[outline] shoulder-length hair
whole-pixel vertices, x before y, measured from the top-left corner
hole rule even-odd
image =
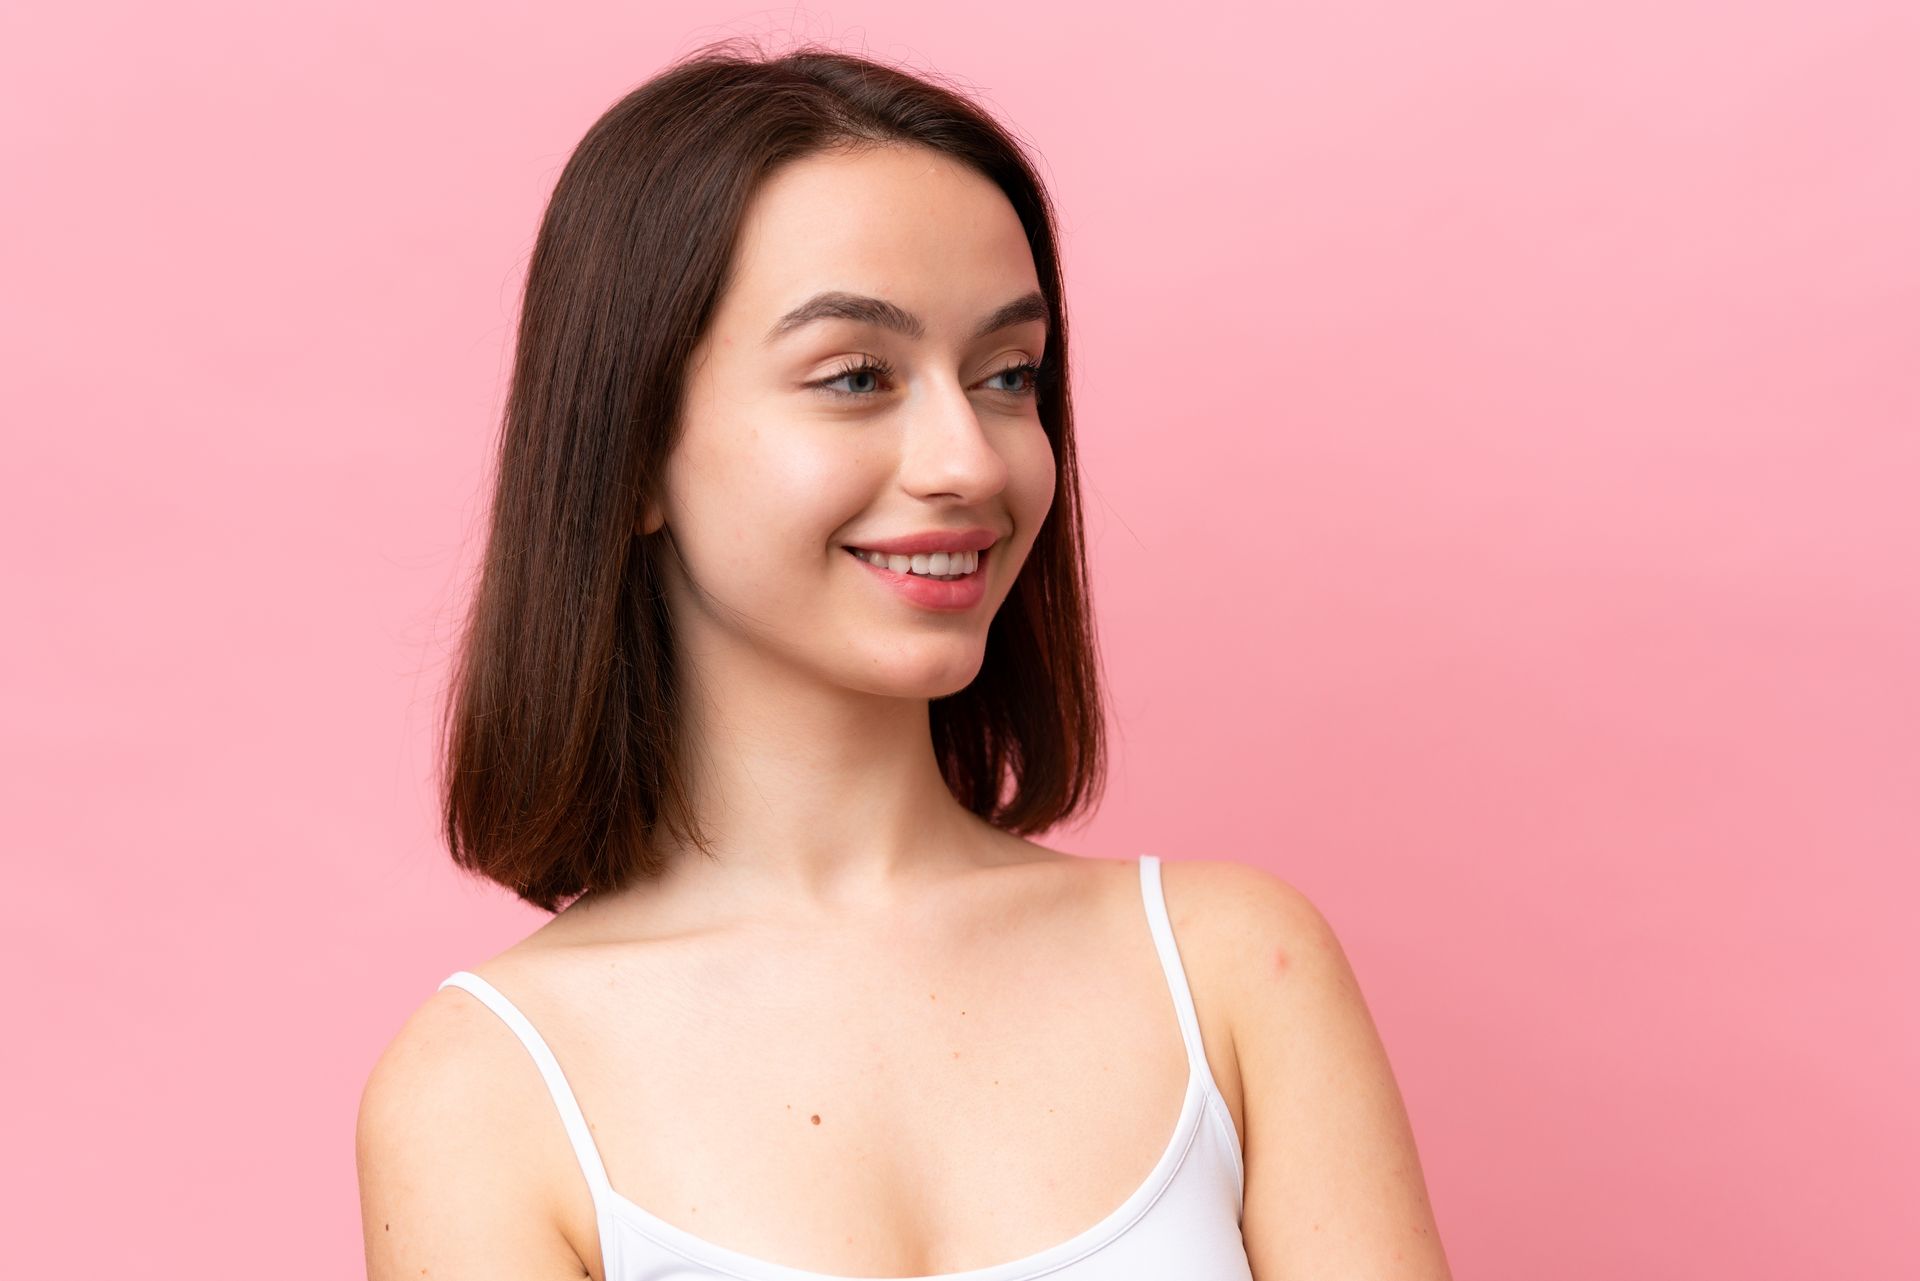
[[[821,151],[903,143],[932,148],[969,165],[1004,191],[1025,231],[1051,321],[1037,408],[1056,458],[1055,500],[1008,597],[990,623],[982,668],[965,688],[929,704],[933,744],[944,780],[960,804],[1006,832],[1037,834],[1090,807],[1104,787],[1105,749],[1069,397],[1067,328],[1052,203],[1018,141],[959,92],[862,57],[810,46],[770,58],[732,38],[703,46],[616,102],[586,133],[565,165],[544,214],[529,265],[502,428],[486,550],[454,663],[438,746],[443,833],[455,862],[545,909],[663,871],[668,857],[651,837],[661,827],[713,856],[692,812],[679,735],[679,694],[659,564],[661,541],[637,536],[634,525],[675,441],[686,366],[724,288],[742,215],[759,182],[783,164]]]

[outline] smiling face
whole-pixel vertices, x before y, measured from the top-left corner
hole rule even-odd
[[[661,497],[636,526],[642,534],[671,538],[686,571],[664,556],[676,642],[708,656],[742,642],[846,686],[895,696],[938,697],[964,687],[979,670],[990,620],[1007,594],[1054,499],[1055,459],[1036,407],[1033,371],[1047,348],[1046,312],[1026,235],[1009,201],[991,181],[962,164],[925,148],[897,145],[855,153],[820,154],[793,162],[767,177],[746,211],[730,283],[688,369],[680,436],[666,466]],[[972,582],[939,583],[878,569],[847,551],[917,534],[982,529],[992,541]]]

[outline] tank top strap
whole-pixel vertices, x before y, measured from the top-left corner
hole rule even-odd
[[[577,1160],[590,1188],[596,1209],[602,1206],[611,1189],[602,1161],[575,1096],[550,1048],[525,1015],[499,990],[479,975],[463,970],[450,975],[438,987],[458,986],[465,989],[483,1002],[511,1028],[534,1060],[558,1109]]]
[[[1209,1076],[1195,1004],[1179,954],[1165,901],[1159,856],[1149,854],[1139,857],[1141,888],[1150,928],[1175,1005],[1183,1037],[1193,1066],[1204,1076]]]

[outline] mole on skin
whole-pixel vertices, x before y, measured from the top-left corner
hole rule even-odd
[[[821,1117],[817,1114],[813,1114],[810,1119],[813,1124],[818,1125],[821,1123]]]

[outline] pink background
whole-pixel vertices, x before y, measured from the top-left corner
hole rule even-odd
[[[456,875],[435,841],[428,735],[478,531],[520,275],[543,201],[569,150],[603,108],[697,41],[736,31],[809,35],[963,78],[1037,146],[1062,211],[1102,641],[1119,719],[1115,781],[1098,822],[1048,841],[1082,853],[1258,861],[1307,891],[1342,933],[1396,1064],[1455,1271],[1471,1278],[1911,1277],[1920,1125],[1914,910],[1920,837],[1920,252],[1920,13],[1910,4],[1513,3],[1254,5],[1235,12],[997,4],[749,10],[677,5],[14,5],[4,19],[6,463],[6,786],[7,1272],[340,1278],[362,1268],[351,1129],[372,1058],[441,978],[533,929],[541,915]]]

